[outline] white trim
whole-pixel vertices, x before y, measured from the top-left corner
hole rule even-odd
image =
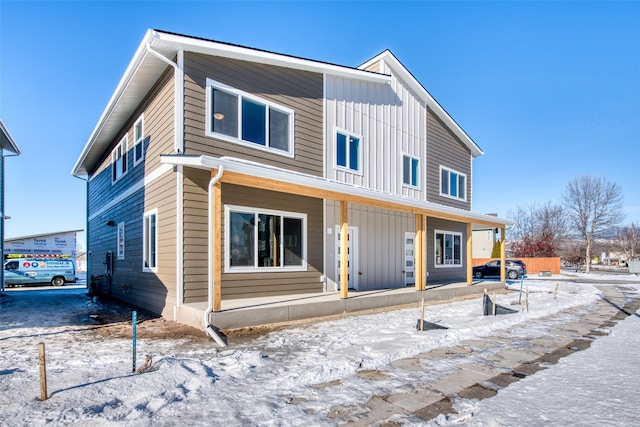
[[[142,189],[166,173],[173,170],[173,165],[167,164],[162,164],[152,172],[131,186],[124,192],[120,194],[88,217],[88,222],[125,200],[136,192]]]
[[[133,150],[132,148],[133,155],[133,165],[134,167],[143,161],[145,157],[144,140],[145,139],[144,134],[144,113],[142,113],[139,118],[135,122],[133,128]],[[140,159],[136,159],[136,147],[139,143],[142,147]],[[141,132],[138,139],[136,137],[136,130],[138,123],[141,123]]]
[[[111,152],[111,169],[110,167],[111,181],[112,185],[113,185],[122,179],[128,172],[128,134],[126,133],[116,145]],[[114,168],[117,163],[117,159],[115,159],[118,149],[122,150],[121,151],[120,159],[124,159],[122,161],[124,171],[120,175],[116,177],[114,173]]]
[[[434,256],[434,268],[462,268],[464,265],[463,237],[463,233],[451,231],[435,229],[433,233],[433,240],[434,248],[433,252]],[[438,233],[446,235],[459,236],[460,238],[460,264],[437,264],[437,249],[436,242]],[[445,254],[443,254],[443,259],[445,259]]]
[[[233,205],[225,205],[224,210],[224,221],[225,227],[224,236],[224,273],[255,273],[280,272],[307,271],[307,250],[308,246],[307,221],[307,214],[294,212],[266,209],[245,206]],[[257,248],[258,242],[257,238],[254,239],[254,254],[256,258],[254,261],[254,267],[231,267],[229,254],[230,252],[230,239],[231,233],[229,216],[232,211],[246,213],[253,213],[254,215],[263,214],[279,216],[286,218],[302,219],[302,223],[303,245],[301,258],[302,264],[294,266],[268,267],[255,267],[258,261],[257,256],[258,252]],[[283,242],[281,238],[280,247],[281,259],[284,259],[284,253]],[[283,225],[280,232],[284,232]]]
[[[206,82],[205,95],[206,105],[205,136],[218,139],[279,155],[294,158],[294,127],[295,123],[294,110],[263,98],[258,97],[252,94],[211,79],[207,77]],[[288,139],[289,144],[288,151],[285,151],[265,145],[265,146],[246,140],[242,139],[242,98],[265,106],[265,143],[268,143],[269,133],[269,113],[270,109],[278,111],[288,116]],[[211,131],[212,125],[212,106],[211,89],[213,88],[238,96],[238,135],[235,137]]]
[[[441,165],[440,164],[439,171],[439,195],[450,199],[465,202],[467,201],[467,194],[468,178],[466,174],[458,171],[454,169]],[[450,178],[451,171],[459,176],[463,176],[465,181],[464,190],[464,198],[460,198],[460,197],[445,193],[442,192],[442,171],[446,169],[449,173]],[[451,182],[449,177],[449,192],[451,191]],[[457,186],[458,190],[458,194],[460,191],[460,187],[458,182]]]
[[[142,246],[142,272],[151,272],[156,273],[158,270],[159,250],[158,243],[158,226],[159,222],[158,215],[158,210],[159,209],[155,208],[151,210],[143,213],[142,230],[143,237]],[[145,250],[147,249],[148,239],[146,223],[147,219],[151,217],[151,216],[155,216],[155,236],[154,234],[155,242],[155,267],[149,267],[145,266]],[[148,255],[151,257],[151,254]]]
[[[402,159],[401,166],[401,182],[403,187],[409,189],[417,190],[421,190],[422,186],[422,163],[421,158],[407,153],[403,151],[401,159]],[[418,168],[417,173],[418,175],[416,179],[417,184],[415,185],[408,183],[404,183],[404,157],[408,157],[411,160],[418,160]],[[411,163],[410,165],[410,173],[413,169]],[[412,176],[410,175],[410,181]]]
[[[332,142],[333,146],[334,160],[332,165],[334,169],[342,171],[356,175],[363,176],[364,167],[363,162],[364,140],[363,136],[336,126],[334,126],[333,138]],[[346,156],[346,162],[347,166],[342,166],[337,164],[337,134],[339,133],[347,137]],[[358,169],[352,169],[348,166],[350,162],[349,140],[350,136],[359,139],[358,152]]]
[[[160,155],[161,163],[171,165],[182,165],[206,170],[217,169],[221,166],[227,171],[295,184],[350,195],[357,196],[423,210],[429,210],[443,214],[459,216],[473,222],[473,220],[500,226],[510,226],[516,223],[511,220],[473,212],[468,210],[426,201],[410,198],[336,181],[326,178],[297,172],[259,163],[226,156],[220,158],[202,155],[196,156],[174,155]]]

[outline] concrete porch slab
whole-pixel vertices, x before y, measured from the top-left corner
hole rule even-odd
[[[483,294],[484,290],[491,291],[505,288],[505,283],[496,281],[479,281],[470,286],[465,283],[458,283],[428,286],[426,291],[417,291],[412,287],[365,291],[350,291],[347,299],[340,298],[339,292],[332,292],[226,300],[222,300],[222,310],[210,314],[210,323],[221,329],[233,329],[337,315],[381,308],[385,308],[420,302],[423,297],[427,301],[445,301],[460,297]],[[207,307],[206,302],[184,304],[184,311],[191,314],[187,316],[178,316],[178,321],[200,329],[205,329],[201,320]]]

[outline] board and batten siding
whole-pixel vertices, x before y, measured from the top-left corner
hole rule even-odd
[[[466,282],[466,266],[468,262],[466,252],[466,224],[462,223],[449,221],[436,218],[428,217],[426,221],[427,229],[427,269],[428,275],[427,280],[427,284],[439,284],[457,282]],[[462,265],[455,267],[435,267],[435,230],[462,233],[461,246],[461,255]]]
[[[155,313],[172,317],[176,288],[176,196],[167,198],[167,194],[176,194],[176,175],[168,171],[152,182],[117,203],[112,202],[133,186],[141,183],[147,175],[160,167],[160,154],[173,151],[174,134],[174,82],[172,69],[166,71],[146,96],[112,144],[109,150],[105,151],[103,160],[89,176],[87,201],[89,218],[87,231],[89,259],[93,276],[99,276],[105,272],[104,260],[108,251],[113,253],[113,275],[111,289],[105,289],[111,296]],[[143,230],[143,213],[157,209],[158,218],[158,273],[143,272],[142,250]],[[127,172],[118,182],[112,184],[111,171],[111,151],[126,133],[128,137]],[[144,161],[134,166],[133,149],[133,125],[144,113]],[[117,259],[117,224],[125,223],[125,249],[124,259]],[[116,226],[107,226],[107,221],[113,221]]]
[[[471,210],[472,184],[471,168],[472,156],[470,150],[454,135],[434,113],[430,108],[428,111],[427,126],[428,130],[427,147],[427,195],[428,201],[467,210]],[[458,200],[440,195],[440,169],[441,165],[466,175],[466,201]]]
[[[326,76],[326,158],[325,171],[326,177],[337,181],[416,199],[426,200],[425,189],[426,140],[427,136],[426,119],[426,106],[399,79],[392,75],[390,84],[373,83],[333,76]],[[336,130],[342,130],[361,137],[362,153],[361,172],[354,172],[336,167]],[[414,188],[403,185],[403,153],[420,159],[419,188]]]
[[[252,161],[258,161],[265,164],[317,176],[322,176],[323,146],[323,76],[320,74],[285,68],[187,52],[184,56],[184,94],[185,106],[184,110],[185,154],[192,155],[229,156]],[[217,81],[294,110],[294,158],[271,153],[267,151],[206,136],[206,78]]]
[[[323,273],[322,208],[322,199],[318,199],[222,183],[222,200],[224,204],[307,214],[307,271],[263,271],[248,273],[222,273],[222,299],[232,299],[265,296],[320,292],[324,289],[320,279]],[[210,179],[210,172],[185,167],[184,176],[184,303],[193,303],[207,300],[208,250],[208,215],[207,187]],[[224,213],[222,223],[222,254],[225,255]],[[224,263],[224,259],[214,261]]]
[[[356,262],[358,279],[357,290],[365,290],[404,287],[404,242],[405,232],[415,232],[415,217],[411,214],[349,203],[348,209],[349,227],[358,227],[358,236],[356,254],[357,258]],[[326,227],[332,229],[331,234],[326,234],[326,260],[327,286],[328,290],[337,290],[336,264],[337,248],[337,236],[336,225],[340,226],[340,202],[327,200],[325,204]]]

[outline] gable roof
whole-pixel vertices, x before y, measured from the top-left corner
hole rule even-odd
[[[439,119],[443,121],[471,152],[474,157],[482,156],[484,153],[481,149],[430,94],[424,87],[402,63],[394,56],[390,50],[386,50],[358,67],[364,69],[379,61],[384,61],[385,65],[391,68],[394,73],[414,91],[436,115]]]
[[[13,153],[17,155],[21,155],[21,151],[15,142],[15,141],[0,117],[0,150],[5,151],[5,150]]]
[[[140,103],[165,70],[181,51],[198,53],[265,64],[270,65],[387,84],[391,81],[391,76],[365,70],[365,65],[355,68],[252,48],[233,44],[157,30],[148,29],[77,160],[72,170],[72,174],[78,176],[86,175],[94,168]],[[439,105],[395,57],[387,50],[366,63],[381,59],[400,75],[424,101],[454,132],[471,151],[474,156],[483,154],[481,150]]]

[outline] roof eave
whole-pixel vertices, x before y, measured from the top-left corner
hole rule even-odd
[[[400,74],[402,78],[416,94],[421,97],[427,106],[433,110],[438,117],[450,126],[453,132],[469,149],[474,158],[484,155],[484,152],[431,95],[426,89],[408,70],[395,56],[391,51],[387,49],[361,65],[357,68],[366,68],[376,62],[383,60],[396,72]]]
[[[0,133],[1,131],[0,139],[1,137],[0,144],[0,150],[6,150],[11,152],[17,155],[23,154],[22,153],[8,129],[5,125],[1,118],[0,120]]]

